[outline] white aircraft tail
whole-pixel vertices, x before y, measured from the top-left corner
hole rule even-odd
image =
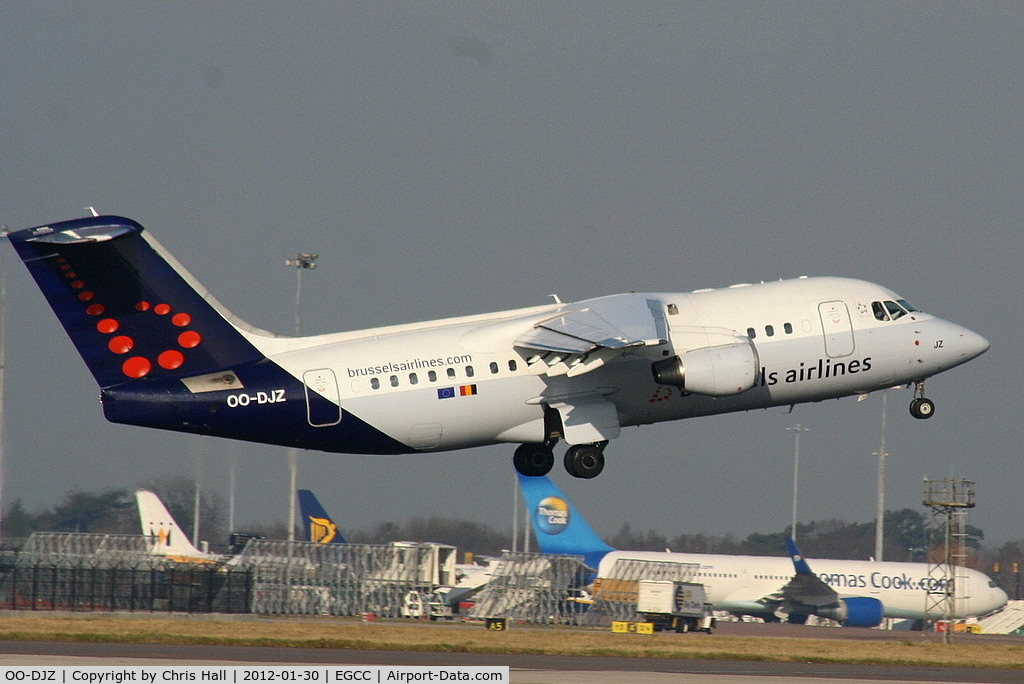
[[[200,558],[208,555],[195,548],[185,533],[181,531],[176,522],[157,495],[149,490],[137,490],[135,494],[138,506],[143,535],[151,539],[151,553],[158,555],[190,557]]]

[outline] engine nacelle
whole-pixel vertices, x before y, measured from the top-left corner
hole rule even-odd
[[[734,343],[696,348],[674,357],[652,363],[652,371],[655,381],[660,384],[676,386],[688,392],[713,396],[726,396],[740,393],[755,387],[760,371],[760,363],[755,349],[751,341],[745,338]]]
[[[844,626],[855,627],[874,627],[879,625],[883,618],[883,605],[878,599],[867,597],[854,597],[845,599],[839,599],[836,605],[818,609],[816,613],[821,617],[835,620]]]

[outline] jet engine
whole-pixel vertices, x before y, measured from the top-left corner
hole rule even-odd
[[[755,387],[760,371],[760,364],[756,350],[748,338],[735,338],[736,342],[692,349],[678,356],[652,363],[652,371],[655,381],[660,384],[676,386],[688,392],[713,396],[726,396],[740,393]]]
[[[834,620],[847,627],[875,627],[881,623],[883,616],[883,605],[878,599],[867,597],[854,597],[845,599],[839,599],[837,603],[827,607],[817,609],[816,613],[818,616]]]

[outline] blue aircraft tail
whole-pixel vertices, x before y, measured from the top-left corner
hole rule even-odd
[[[785,538],[788,553],[794,564],[795,571],[797,575],[810,575],[814,574],[806,561],[798,549],[794,541],[790,536]]]
[[[332,543],[347,543],[336,524],[330,518],[312,491],[300,489],[297,492],[305,535],[306,541],[325,544]]]
[[[144,227],[127,217],[99,216],[66,221],[8,233],[9,238],[101,388],[107,388],[142,379],[149,380],[200,375],[259,360],[264,356],[226,319],[203,290],[154,240],[144,235]]]
[[[564,495],[547,476],[529,477],[517,473],[522,494],[539,548],[543,553],[556,554],[582,555],[590,568],[597,568],[602,557],[613,550],[597,536]]]

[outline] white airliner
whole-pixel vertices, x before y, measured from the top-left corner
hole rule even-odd
[[[539,549],[544,553],[582,555],[588,567],[595,568],[594,585],[616,578],[615,565],[621,561],[691,564],[697,569],[693,581],[704,584],[714,609],[773,620],[785,619],[802,623],[811,615],[835,620],[845,626],[875,627],[885,618],[931,621],[945,616],[937,606],[951,595],[953,619],[984,615],[1004,607],[1008,595],[983,573],[963,567],[956,568],[951,592],[946,574],[925,563],[885,562],[802,558],[791,540],[787,540],[790,557],[778,557],[613,550],[597,536],[564,495],[547,477],[517,476]]]
[[[538,476],[552,469],[556,441],[566,441],[565,468],[575,477],[594,478],[603,470],[605,445],[628,426],[863,394],[901,384],[913,388],[912,414],[921,419],[933,415],[934,403],[923,396],[925,379],[979,356],[990,346],[983,337],[959,325],[919,311],[889,289],[865,281],[834,277],[803,278],[686,293],[633,293],[389,327],[303,337],[282,337],[251,327],[229,313],[135,221],[117,216],[93,216],[12,232],[8,236],[100,386],[104,414],[115,422],[332,452],[386,454],[442,451],[499,443],[518,444],[513,461],[519,473]]]

